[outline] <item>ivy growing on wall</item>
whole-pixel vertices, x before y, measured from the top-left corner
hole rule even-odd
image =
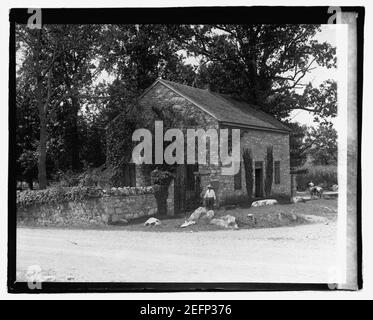
[[[167,213],[167,208],[168,188],[169,186],[174,177],[172,173],[168,171],[158,170],[160,169],[155,169],[155,170],[151,172],[151,178],[152,182],[154,185],[154,195],[156,199],[157,203],[158,214],[162,215],[166,215]]]
[[[110,122],[107,128],[106,134],[107,144],[107,165],[114,167],[120,167],[128,164],[131,159],[132,151],[134,144],[132,140],[132,136],[133,132],[137,129],[139,120],[134,116],[129,117],[125,114],[121,114],[111,122]]]
[[[243,153],[243,160],[245,171],[246,188],[249,202],[250,205],[252,201],[253,187],[253,163],[251,149],[244,148]]]
[[[266,164],[266,169],[265,188],[265,192],[266,196],[271,196],[273,177],[273,168],[274,164],[273,155],[273,146],[269,146],[267,147]]]
[[[111,175],[110,179],[113,186],[121,186],[126,185],[126,167],[128,167],[132,157],[132,151],[136,142],[132,141],[132,134],[137,129],[143,127],[143,122],[139,115],[141,115],[141,108],[139,104],[135,104],[124,107],[125,111],[120,114],[109,123],[106,129],[106,166],[110,171]]]

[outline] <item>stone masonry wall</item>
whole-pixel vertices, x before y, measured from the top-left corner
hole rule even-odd
[[[168,125],[184,131],[184,135],[186,135],[185,129],[202,129],[206,130],[211,129],[218,129],[219,125],[217,120],[197,107],[186,99],[180,96],[166,86],[158,82],[154,87],[147,92],[140,100],[140,103],[143,109],[142,111],[150,130],[154,128],[154,121],[158,118],[153,109],[155,108],[160,111],[168,120]],[[136,186],[145,186],[150,184],[150,179],[146,175],[151,174],[145,170],[140,170],[136,166]]]
[[[263,161],[263,187],[266,173],[266,155],[268,146],[273,146],[273,153],[274,161],[280,161],[280,184],[275,184],[275,172],[273,172],[272,194],[278,196],[290,196],[291,192],[290,160],[289,143],[289,135],[280,133],[256,130],[241,129],[241,190],[235,190],[234,183],[234,176],[222,175],[220,166],[210,165],[199,166],[199,171],[206,173],[201,176],[201,186],[204,193],[207,188],[208,183],[212,183],[216,191],[218,205],[224,203],[226,199],[247,194],[246,187],[245,173],[242,156],[244,148],[250,148],[252,152],[253,162],[253,167],[256,161]],[[252,191],[255,192],[255,186]]]
[[[140,99],[140,103],[143,108],[143,115],[147,120],[151,128],[154,128],[154,122],[157,118],[154,108],[160,111],[170,124],[174,128],[182,129],[187,128],[201,128],[202,125],[204,129],[213,128],[218,128],[218,124],[217,120],[205,112],[201,110],[193,104],[164,85],[159,82]]]
[[[192,128],[200,128],[206,130],[213,128],[218,130],[220,126],[217,120],[171,90],[161,83],[158,83],[142,97],[141,104],[144,109],[144,115],[148,120],[149,126],[154,126],[155,114],[153,110],[154,107],[162,111],[163,115],[168,116],[173,122],[172,126],[179,129]],[[263,181],[266,175],[265,168],[265,163],[267,148],[269,146],[273,146],[274,161],[280,161],[280,184],[272,183],[272,194],[277,195],[290,195],[291,191],[290,168],[289,135],[287,134],[261,130],[245,129],[241,129],[241,161],[242,163],[242,151],[244,147],[251,148],[253,157],[253,166],[256,161],[263,161]],[[203,193],[205,192],[208,184],[211,183],[218,188],[217,192],[218,203],[223,203],[226,198],[233,196],[238,196],[246,194],[246,188],[245,175],[243,164],[241,164],[242,183],[242,187],[239,191],[234,189],[234,176],[222,176],[220,166],[207,164],[205,165],[199,164],[199,168],[201,180],[201,188]],[[140,181],[147,180],[139,177]]]
[[[84,226],[88,225],[95,226],[102,226],[124,222],[122,219],[129,220],[147,216],[154,216],[157,212],[157,204],[152,190],[148,189],[146,193],[138,194],[129,194],[123,191],[126,188],[113,188],[111,191],[99,197],[76,201],[72,201],[56,204],[36,204],[25,208],[23,207],[17,208],[17,223],[23,225],[62,226]],[[173,201],[173,185],[171,183],[168,202],[168,214],[172,215],[174,210]]]
[[[224,201],[224,198],[246,194],[246,186],[245,173],[242,156],[244,148],[250,148],[252,152],[253,166],[255,166],[255,161],[263,161],[263,186],[266,173],[266,155],[268,146],[273,146],[273,161],[280,161],[280,184],[275,184],[275,173],[273,169],[272,195],[290,196],[291,192],[290,160],[289,143],[289,135],[280,133],[266,131],[256,130],[241,129],[241,182],[242,188],[239,190],[235,190],[234,185],[234,176],[226,176],[220,175],[220,172],[215,173],[216,177],[219,181],[219,195],[220,201]],[[213,168],[212,172],[216,172],[216,168]],[[255,192],[255,186],[252,191]]]

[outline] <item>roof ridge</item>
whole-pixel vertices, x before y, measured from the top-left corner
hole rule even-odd
[[[249,103],[244,100],[240,100],[237,98],[229,94],[225,94],[212,91],[208,91],[212,94],[218,96],[223,99],[228,101],[229,102],[226,98],[227,97],[238,102],[246,105],[245,108],[249,108],[252,110],[261,114],[267,118],[269,118],[274,121],[280,125],[284,127],[285,130],[290,130],[290,128],[289,128],[280,121],[270,114],[267,113],[260,109],[261,108],[257,105]],[[243,112],[248,112],[248,110],[239,108]],[[263,121],[264,121],[268,122],[269,120],[264,119]],[[272,123],[269,124],[273,125]]]
[[[292,131],[288,127],[271,115],[256,107],[256,105],[250,104],[231,95],[212,91],[180,83],[165,79],[159,78],[139,97],[141,98],[158,83],[161,83],[199,108],[220,122],[243,125],[250,127],[262,128],[264,130],[271,130],[287,132]]]

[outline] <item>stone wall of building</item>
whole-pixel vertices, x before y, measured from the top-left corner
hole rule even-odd
[[[280,183],[275,185],[275,171],[273,168],[273,174],[272,193],[276,195],[285,195],[289,196],[291,192],[290,160],[290,156],[289,135],[281,133],[256,130],[245,130],[241,142],[241,151],[245,147],[251,148],[253,157],[253,164],[256,161],[263,161],[264,177],[267,175],[265,171],[266,167],[265,163],[267,151],[267,147],[272,146],[273,148],[273,161],[280,161]],[[246,186],[244,175],[244,168],[242,171],[242,183],[244,189]]]
[[[273,161],[280,161],[280,183],[275,185],[275,171],[273,170],[272,194],[279,196],[290,196],[291,192],[290,160],[289,143],[289,135],[281,133],[258,130],[245,129],[241,129],[241,189],[235,191],[234,180],[234,176],[221,175],[221,168],[210,167],[211,175],[203,180],[207,183],[209,179],[213,180],[215,179],[219,181],[218,198],[222,204],[226,198],[244,195],[247,194],[246,187],[245,173],[242,156],[244,147],[252,150],[253,166],[255,166],[255,161],[259,161],[263,162],[263,186],[266,173],[266,162],[267,146],[273,146]],[[253,191],[253,196],[255,191],[255,185]]]
[[[154,128],[154,120],[159,119],[158,113],[162,113],[162,117],[166,118],[169,125],[173,128],[183,129],[186,128],[201,128],[202,125],[204,129],[213,128],[217,128],[218,124],[217,120],[197,107],[186,99],[182,97],[166,86],[158,82],[155,86],[148,91],[140,100],[140,104],[143,109],[143,113],[144,117],[152,128]]]
[[[224,204],[230,198],[242,196],[247,194],[246,187],[245,170],[243,164],[243,160],[242,156],[244,148],[248,148],[252,150],[253,166],[255,165],[255,161],[259,161],[263,162],[263,187],[266,173],[266,164],[267,146],[273,146],[273,161],[280,161],[280,183],[275,185],[275,171],[273,171],[272,195],[277,196],[290,196],[291,192],[290,158],[289,145],[289,135],[281,133],[258,130],[245,129],[241,129],[241,189],[236,190],[234,183],[234,176],[230,175],[221,175],[221,166],[209,165],[198,166],[202,173],[201,178],[201,186],[204,191],[207,189],[207,185],[211,182],[216,192],[218,205]],[[253,188],[253,197],[255,190],[255,185]],[[256,170],[254,166],[252,171]]]
[[[163,84],[157,83],[154,87],[147,92],[141,99],[141,104],[144,109],[144,115],[148,120],[149,125],[154,126],[154,121],[157,117],[153,109],[161,111],[163,115],[172,120],[172,127],[182,129],[189,128],[202,129],[207,130],[213,128],[218,130],[220,126],[217,120],[197,107],[186,99],[180,96]],[[272,187],[272,195],[290,196],[291,190],[290,167],[289,135],[284,133],[249,129],[241,129],[241,163],[242,161],[242,152],[243,148],[251,148],[253,157],[253,166],[256,161],[263,161],[263,186],[266,173],[265,168],[266,155],[268,146],[273,146],[273,151],[274,161],[280,161],[280,184],[275,184],[275,180],[273,180]],[[218,165],[211,165],[208,163],[204,165],[199,164],[199,169],[201,182],[202,196],[206,190],[208,184],[212,183],[216,190],[218,200],[218,204],[222,204],[230,197],[242,196],[246,194],[246,186],[244,167],[241,164],[241,178],[242,186],[240,190],[235,190],[234,185],[234,176],[225,176],[221,174],[221,167]],[[146,179],[139,177],[139,183],[145,181]],[[274,169],[273,171],[273,177],[275,177]],[[136,174],[141,175],[141,171]]]
[[[140,104],[143,108],[142,112],[146,120],[145,122],[149,124],[148,130],[154,130],[154,121],[160,118],[156,113],[161,113],[167,120],[164,125],[182,130],[186,138],[186,129],[218,129],[219,125],[217,120],[197,107],[186,99],[180,96],[166,86],[158,82],[154,87],[149,90],[140,100]],[[151,184],[149,177],[151,171],[139,169],[138,165],[136,168],[136,186],[146,186]],[[166,131],[167,127],[163,129]],[[141,166],[146,167],[146,165]]]

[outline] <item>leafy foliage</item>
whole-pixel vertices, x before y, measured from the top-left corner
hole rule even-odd
[[[43,190],[37,190],[17,191],[17,207],[27,207],[38,204],[55,204],[68,201],[78,201],[91,198],[98,197],[102,195],[102,189],[95,187],[91,187],[75,186],[77,187],[66,188],[58,187],[50,188]]]
[[[232,95],[255,105],[280,119],[286,118],[292,110],[299,109],[313,113],[317,122],[326,127],[328,118],[336,116],[336,84],[330,79],[316,88],[301,81],[315,67],[335,68],[335,49],[328,44],[315,41],[314,36],[321,30],[319,25],[131,25],[56,25],[50,24],[39,30],[30,29],[22,25],[16,26],[17,64],[16,139],[17,179],[27,181],[31,188],[33,180],[39,179],[39,188],[46,188],[48,180],[62,171],[78,173],[107,164],[108,175],[120,185],[121,168],[130,160],[131,134],[136,127],[141,125],[141,108],[136,102],[137,97],[159,77],[198,87],[210,85],[211,90]],[[320,147],[321,154],[313,143],[303,154],[293,155],[294,165],[301,165],[308,150],[317,163],[333,163],[322,157],[328,152],[334,156],[332,144],[324,142]],[[306,141],[300,128],[293,140],[292,151],[299,150],[300,141]],[[82,184],[100,184],[93,175]],[[174,124],[162,115],[166,127]],[[197,66],[191,66],[186,58],[196,61]],[[161,168],[171,172],[173,168]],[[316,133],[310,135],[311,142]],[[102,78],[111,79],[107,83]]]
[[[304,142],[308,132],[308,128],[306,125],[302,125],[296,122],[292,123],[289,122],[285,124],[292,130],[290,134],[290,164],[291,168],[303,166],[307,159],[307,152],[309,148]]]
[[[250,204],[252,200],[252,198],[254,181],[253,174],[253,164],[252,153],[250,149],[245,148],[243,151],[243,159],[245,171],[245,176],[246,184],[247,194],[249,201]]]
[[[296,178],[298,190],[307,190],[307,185],[311,180],[315,185],[319,185],[326,189],[330,189],[333,185],[338,184],[338,170],[337,166],[329,165],[331,166],[315,166],[314,165],[303,167],[308,169],[308,174],[303,174],[297,175]]]
[[[132,140],[132,135],[135,130],[141,126],[141,122],[140,118],[135,115],[137,114],[129,115],[122,113],[112,121],[110,123],[107,128],[106,134],[107,140],[106,139],[107,153],[107,164],[111,166],[118,167],[126,166],[125,165],[130,162],[132,155],[131,151],[133,150],[134,144]]]
[[[336,115],[335,83],[331,81],[325,83],[319,88],[314,88],[310,85],[302,82],[303,78],[318,65],[327,68],[334,68],[336,64],[335,48],[327,43],[320,43],[312,38],[321,30],[319,25],[190,25],[168,26],[168,30],[191,55],[202,59],[195,80],[196,85],[210,84],[211,90],[236,96],[250,103],[257,105],[264,111],[274,115],[279,119],[287,117],[290,111],[296,109],[306,110],[322,117]]]
[[[168,186],[174,178],[174,175],[170,172],[156,169],[151,172],[151,179],[153,184],[159,185],[163,185]]]
[[[157,206],[158,214],[162,215],[166,215],[167,213],[167,199],[169,194],[168,189],[170,184],[174,177],[172,173],[170,172],[157,169],[156,169],[151,172],[151,176],[152,184],[154,184],[154,195],[156,199],[157,203]]]
[[[337,133],[335,129],[329,124],[321,124],[316,128],[312,128],[309,133],[306,139],[305,143],[311,146],[309,150],[309,153],[312,159],[313,164],[318,165],[333,165],[337,164],[338,158]]]

